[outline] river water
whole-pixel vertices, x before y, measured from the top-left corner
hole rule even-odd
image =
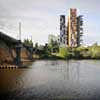
[[[67,61],[59,60],[51,61],[53,60],[40,60],[32,63],[28,68],[7,70],[7,69],[0,70],[0,100],[100,100],[100,61],[98,60],[71,60]]]

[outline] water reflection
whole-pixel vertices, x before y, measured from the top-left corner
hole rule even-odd
[[[37,61],[32,64],[29,69],[25,69],[7,70],[2,70],[0,73],[0,80],[2,80],[0,83],[0,92],[7,92],[8,97],[10,96],[8,95],[13,96],[12,99],[10,98],[9,100],[16,100],[19,98],[22,100],[33,100],[29,98],[64,98],[62,97],[69,98],[74,98],[73,100],[76,98],[80,98],[79,100],[83,99],[84,98],[86,100],[87,98],[91,99],[92,98],[96,98],[98,99],[100,95],[100,77],[99,79],[100,73],[100,63],[99,61],[93,62],[95,61],[89,61],[85,60],[81,61],[76,61],[72,60],[62,61],[61,60],[57,61],[41,60],[43,61]],[[9,94],[10,93],[12,94]]]
[[[71,61],[71,62],[70,64],[70,60],[66,60],[68,61],[58,61],[60,62],[56,61],[49,62],[49,65],[53,65],[50,67],[50,70],[60,72],[58,73],[62,73],[64,81],[65,80],[72,80],[76,81],[74,80],[79,81],[79,74],[80,68],[79,70],[80,66],[80,62],[75,61]],[[48,65],[48,62],[45,64]]]

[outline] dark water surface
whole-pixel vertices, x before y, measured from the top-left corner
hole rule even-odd
[[[41,60],[39,61],[33,62],[33,64],[28,68],[24,69],[6,70],[0,70],[0,100],[100,100],[100,61],[92,60],[80,60],[73,61],[75,60],[66,61],[56,60],[58,61]]]

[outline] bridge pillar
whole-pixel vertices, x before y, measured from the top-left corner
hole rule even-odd
[[[30,58],[32,61],[33,57],[33,47],[30,47],[30,51],[29,49],[30,53]]]
[[[21,46],[20,42],[21,44],[20,40],[16,46],[16,64],[19,65],[21,64],[21,55],[20,57],[21,51]]]

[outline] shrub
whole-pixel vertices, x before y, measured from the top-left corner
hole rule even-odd
[[[90,48],[91,54],[91,58],[96,59],[100,59],[100,46],[93,46]]]
[[[69,59],[71,56],[71,55],[68,48],[64,47],[61,47],[59,50],[59,56],[65,59]]]

